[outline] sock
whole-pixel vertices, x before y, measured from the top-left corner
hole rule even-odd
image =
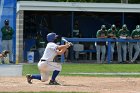
[[[51,80],[55,81],[56,78],[60,71],[54,70],[56,71],[53,71],[52,79]]]
[[[38,74],[34,75],[32,75],[32,79],[42,80],[41,79],[41,75],[40,74],[36,75]]]

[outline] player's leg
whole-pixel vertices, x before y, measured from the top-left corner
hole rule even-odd
[[[34,74],[30,75],[32,74],[28,74],[26,75],[27,81],[29,84],[32,84],[32,79],[42,80],[41,79],[41,75],[39,74]]]
[[[135,61],[137,58],[140,52],[140,49],[138,43],[135,43],[134,45],[135,53],[133,59],[131,61],[132,63],[135,62]]]
[[[96,45],[96,52],[97,50],[96,54],[97,62],[98,63],[102,62],[100,61],[100,57],[101,47],[100,49],[101,46],[100,45]]]
[[[122,44],[123,43],[119,42],[118,41],[117,46],[118,58],[118,62],[121,63],[122,63],[122,52],[121,54],[122,50],[121,52],[122,48],[121,50],[122,46]]]
[[[133,60],[132,59],[132,57],[133,45],[134,45],[132,41],[132,44],[130,41],[129,43],[129,61]]]
[[[101,47],[101,53],[102,51],[101,59],[102,64],[105,60],[106,48],[106,46],[104,45],[102,46]]]
[[[10,63],[13,63],[13,51],[12,53],[13,45],[12,40],[8,40],[9,44],[8,42],[9,46],[8,44],[8,50],[10,51],[9,58]]]
[[[60,85],[60,84],[56,82],[56,78],[59,74],[59,73],[62,69],[62,65],[59,63],[53,62],[49,62],[47,63],[50,70],[54,72],[53,73],[51,79],[49,83],[51,85]]]
[[[125,42],[123,45],[122,43],[123,55],[123,59],[124,63],[128,63],[126,61],[127,49],[127,44]]]
[[[28,74],[26,75],[27,81],[29,84],[32,84],[32,79],[37,79],[38,80],[45,81],[46,79],[44,78],[48,76],[47,75],[46,72],[47,74],[47,67],[45,66],[47,66],[45,62],[39,62],[38,64],[38,68],[41,74],[31,74],[33,75]],[[45,75],[46,73],[46,76]]]
[[[113,57],[114,51],[115,43],[112,43],[111,46],[111,61],[113,61]]]

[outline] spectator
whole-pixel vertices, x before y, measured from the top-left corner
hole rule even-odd
[[[127,49],[127,42],[118,42],[117,48],[118,52],[118,62],[121,63],[127,63],[126,59]],[[127,29],[127,25],[125,24],[121,27],[123,28],[119,30],[118,35],[120,39],[128,39],[129,37],[129,30]],[[122,55],[122,53],[123,53],[123,54]],[[123,57],[122,58],[122,56],[123,56]]]
[[[97,59],[97,63],[103,63],[105,61],[106,47],[106,42],[97,42],[95,43],[96,45],[95,44],[97,52],[96,51],[97,55],[96,53],[97,57],[96,55]],[[107,38],[107,33],[106,26],[104,25],[102,25],[100,30],[97,31],[96,37],[99,38],[103,38],[101,39]],[[100,58],[100,54],[101,56],[101,61]],[[101,54],[102,52],[102,56]]]
[[[13,54],[12,50],[13,46],[12,42],[13,34],[14,33],[13,28],[9,26],[9,20],[6,19],[4,22],[5,25],[3,26],[1,30],[2,32],[2,44],[3,50],[9,50],[10,52],[9,57],[10,63],[14,63],[13,60]],[[3,61],[4,61],[4,60],[3,59]]]
[[[109,30],[108,30],[107,34],[108,38],[116,39],[116,33],[118,32],[115,25],[113,24]],[[111,42],[111,63],[113,60],[113,56],[114,52],[115,42]]]
[[[37,32],[36,41],[36,48],[38,49],[39,53],[39,58],[42,56],[45,49],[45,44],[46,46],[45,42],[46,43],[44,39],[43,41],[43,38],[41,34],[41,32]]]
[[[130,63],[136,63],[136,60],[139,54],[140,50],[138,43],[139,42],[129,42],[129,57]],[[140,25],[137,25],[135,30],[132,31],[131,36],[132,39],[139,39],[140,33],[139,34],[140,30]],[[132,58],[133,50],[133,46],[135,50],[134,56]]]

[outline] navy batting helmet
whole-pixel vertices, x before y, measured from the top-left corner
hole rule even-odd
[[[48,42],[52,42],[59,36],[55,34],[57,33],[49,33],[47,36],[47,40]]]

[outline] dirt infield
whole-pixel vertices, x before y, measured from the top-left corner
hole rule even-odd
[[[140,78],[120,78],[98,77],[82,77],[76,76],[78,77],[72,76],[60,76],[56,79],[63,85],[56,86],[54,85],[50,85],[46,84],[49,82],[42,82],[35,80],[34,79],[33,84],[28,84],[25,77],[0,77],[0,92],[20,92],[18,91],[26,92],[33,91],[31,92],[48,91],[65,92],[80,92],[97,93],[140,93]]]

